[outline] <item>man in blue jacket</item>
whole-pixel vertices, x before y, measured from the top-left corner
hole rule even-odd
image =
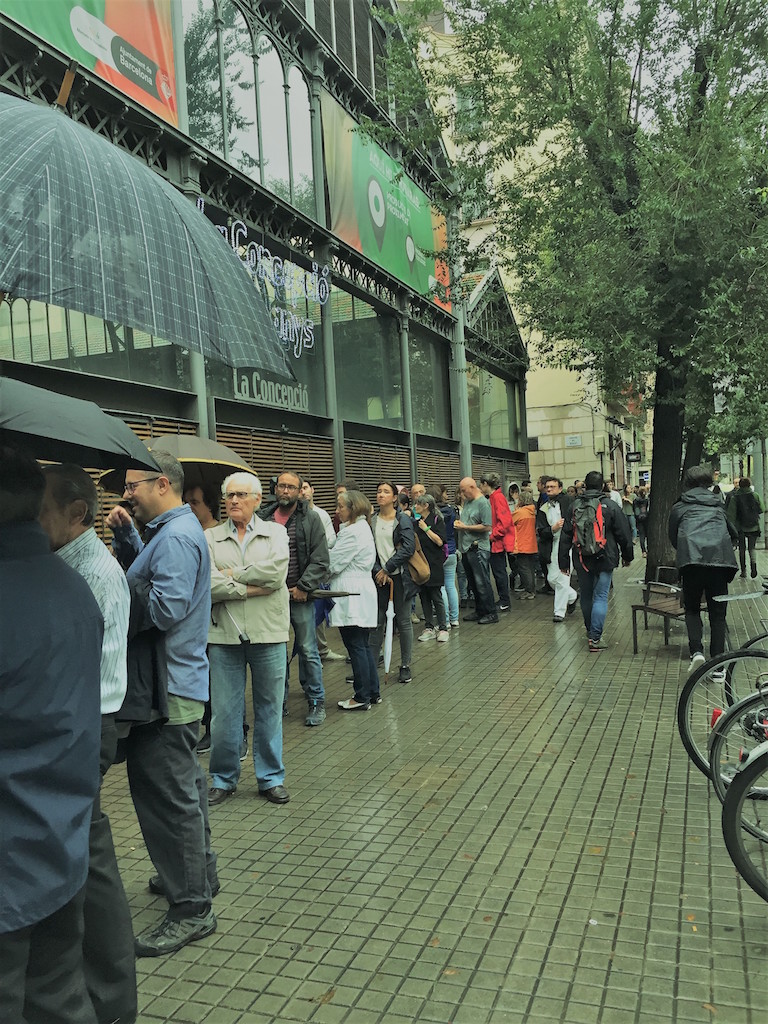
[[[171,953],[217,929],[211,901],[218,890],[215,856],[211,850],[205,777],[196,754],[199,727],[209,689],[209,673],[206,649],[211,607],[211,574],[208,548],[201,525],[189,506],[182,503],[184,476],[180,463],[168,453],[152,452],[161,472],[126,471],[124,492],[136,520],[145,526],[143,542],[125,508],[117,506],[110,512],[106,523],[114,532],[113,548],[126,572],[132,602],[128,652],[129,665],[126,704],[132,703],[132,687],[137,684],[137,667],[131,656],[132,645],[145,644],[154,666],[163,668],[163,676],[125,741],[129,784],[140,826],[157,875],[150,879],[150,890],[167,898],[169,907],[166,917],[155,927],[135,938],[136,956],[157,956]]]
[[[45,489],[44,476],[35,461],[10,449],[0,449],[0,797],[2,841],[0,845],[0,1021],[36,1024],[95,1024],[97,1018],[87,993],[83,969],[83,909],[92,811],[99,786],[100,712],[100,665],[104,618],[85,580],[51,551],[48,539],[37,521]]]

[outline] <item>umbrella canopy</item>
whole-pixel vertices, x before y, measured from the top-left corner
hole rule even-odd
[[[393,584],[390,579],[390,589],[388,605],[386,611],[386,620],[383,655],[383,661],[385,673],[385,682],[390,668],[393,643],[394,626],[395,612],[393,598]]]
[[[86,468],[145,469],[158,472],[155,461],[137,436],[122,420],[104,413],[96,404],[62,395],[0,376],[0,443],[22,446],[36,459],[54,462],[72,462]]]
[[[146,165],[59,111],[0,93],[0,205],[0,291],[79,311],[141,330],[235,366],[255,366],[292,379],[286,356],[265,304],[240,260],[219,232],[191,202]]]
[[[185,488],[190,487],[219,488],[226,477],[235,472],[254,472],[231,448],[211,440],[193,435],[173,435],[163,435],[144,442],[150,451],[166,452],[176,457],[183,464],[185,480]],[[116,494],[122,494],[124,483],[123,473],[115,472],[102,474],[99,483],[106,491]]]

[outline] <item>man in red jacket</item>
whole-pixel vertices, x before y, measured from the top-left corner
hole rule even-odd
[[[492,516],[492,524],[490,536],[491,546],[490,566],[495,580],[499,598],[498,611],[508,611],[510,607],[509,583],[507,573],[507,557],[515,552],[515,529],[509,504],[501,489],[501,478],[497,472],[489,472],[480,478],[480,486],[485,496],[489,498]]]

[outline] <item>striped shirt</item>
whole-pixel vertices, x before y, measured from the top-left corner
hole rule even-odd
[[[91,528],[55,552],[85,579],[93,593],[104,619],[104,632],[101,657],[101,714],[114,714],[119,710],[124,700],[127,686],[127,667],[126,656],[130,601],[129,589],[122,569],[99,538],[94,529]]]

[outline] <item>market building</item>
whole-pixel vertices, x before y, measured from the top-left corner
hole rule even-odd
[[[455,484],[463,474],[499,470],[504,480],[519,480],[527,471],[525,400],[526,353],[499,276],[492,271],[469,282],[456,301],[445,265],[435,258],[450,230],[431,202],[450,166],[440,145],[405,163],[358,130],[363,120],[400,122],[422,113],[383,108],[387,24],[365,0],[303,0],[277,5],[264,0],[136,0],[130,5],[64,0],[37,6],[17,0],[0,0],[0,89],[38,103],[52,103],[70,58],[81,65],[68,106],[71,116],[129,152],[177,187],[215,224],[248,269],[272,316],[296,381],[288,385],[257,364],[233,369],[130,327],[11,295],[0,306],[0,373],[92,401],[126,419],[142,437],[199,432],[233,447],[266,480],[284,466],[311,476],[320,504],[333,505],[335,480],[353,477],[372,498],[378,479]]]

